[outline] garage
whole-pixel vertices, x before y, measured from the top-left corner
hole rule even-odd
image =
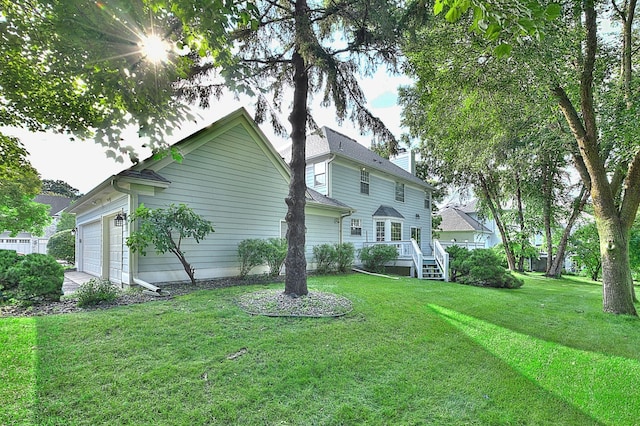
[[[80,233],[79,248],[82,254],[79,258],[83,261],[78,268],[82,271],[98,277],[102,275],[102,261],[101,238],[101,230],[102,228],[101,221],[96,221],[80,226]]]

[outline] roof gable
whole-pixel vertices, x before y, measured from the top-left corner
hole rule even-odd
[[[427,189],[431,189],[430,185],[387,159],[382,157],[363,145],[352,139],[328,127],[325,126],[320,129],[320,133],[315,133],[307,135],[306,150],[306,158],[309,160],[328,155],[335,155],[346,159],[356,163],[360,166],[375,169],[390,175],[418,185]],[[291,156],[291,148],[290,146],[281,152],[285,159],[289,160]]]
[[[440,229],[445,232],[460,231],[474,231],[486,233],[491,233],[491,231],[485,226],[460,209],[455,207],[447,207],[438,213],[442,217],[442,221],[440,225]]]

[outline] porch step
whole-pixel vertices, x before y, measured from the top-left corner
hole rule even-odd
[[[428,262],[423,265],[422,275],[423,279],[436,280],[444,280],[443,274],[438,264],[434,262]]]

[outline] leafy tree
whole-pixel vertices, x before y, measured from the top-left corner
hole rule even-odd
[[[603,311],[611,313],[638,316],[634,304],[635,296],[629,259],[629,235],[640,204],[640,144],[636,127],[638,101],[636,95],[638,79],[634,78],[633,53],[637,46],[634,23],[637,0],[621,2],[612,0],[613,18],[620,22],[620,43],[605,45],[605,38],[599,38],[600,21],[609,17],[605,8],[599,2],[589,1],[567,4],[564,23],[575,29],[579,38],[574,45],[573,53],[561,59],[572,68],[572,72],[550,81],[550,91],[572,134],[574,163],[585,185],[590,190],[601,246],[603,289]],[[608,104],[618,106],[614,109],[602,107]],[[544,47],[549,48],[550,43],[546,39]],[[455,21],[462,15],[456,13]]]
[[[182,203],[178,206],[172,204],[166,209],[148,209],[142,203],[130,217],[130,222],[137,224],[137,230],[131,232],[126,242],[127,246],[131,248],[133,252],[139,252],[144,256],[149,245],[153,245],[157,254],[172,253],[179,259],[192,283],[195,284],[195,270],[187,260],[185,254],[181,248],[182,241],[186,238],[193,238],[198,243],[214,230],[212,224],[198,215],[191,209]]]
[[[597,281],[601,274],[602,266],[600,251],[600,241],[598,235],[598,230],[594,221],[577,229],[574,234],[570,237],[569,243],[570,251],[574,254],[573,257],[579,268],[586,270],[592,280]]]
[[[68,263],[73,263],[75,259],[75,238],[70,229],[68,229],[56,233],[52,235],[47,244],[47,253],[56,259],[65,261]]]
[[[397,29],[403,13],[396,2],[385,0],[341,0],[309,3],[305,0],[278,2],[266,0],[256,2],[258,23],[239,28],[231,34],[237,44],[236,66],[222,71],[227,81],[218,85],[203,84],[217,69],[212,65],[206,65],[189,80],[197,82],[182,89],[182,95],[191,100],[199,99],[202,106],[208,106],[210,94],[218,94],[228,88],[235,91],[248,93],[256,98],[256,120],[260,122],[268,118],[277,132],[284,134],[284,127],[276,117],[283,106],[291,109],[288,118],[291,128],[292,151],[290,188],[286,201],[289,210],[286,215],[288,248],[286,263],[285,293],[297,296],[307,294],[305,247],[305,160],[306,132],[317,128],[308,106],[308,97],[314,93],[321,93],[323,106],[333,104],[339,120],[349,119],[357,123],[363,131],[372,131],[378,143],[388,144],[391,152],[395,151],[396,141],[379,118],[372,115],[365,106],[365,98],[358,81],[358,70],[369,73],[380,63],[395,64],[398,57],[396,43],[399,33]],[[285,91],[290,87],[294,94],[285,97]],[[267,93],[273,94],[272,103],[267,100]]]
[[[0,134],[0,230],[8,231],[13,235],[23,231],[32,233],[36,235],[42,235],[46,226],[50,223],[49,206],[34,202],[34,198],[40,192],[41,184],[39,174],[27,160],[28,153],[17,139]]]
[[[59,232],[67,230],[73,230],[76,226],[76,220],[75,215],[64,211],[60,214],[60,218],[56,226],[56,232]]]
[[[70,198],[72,200],[76,200],[82,195],[79,190],[71,186],[64,181],[60,180],[50,180],[44,179],[42,182],[42,193],[44,194],[59,195]]]
[[[87,0],[43,0],[25,1],[0,0],[1,19],[0,24],[0,84],[3,100],[0,110],[0,125],[21,126],[33,131],[51,130],[70,133],[81,138],[93,138],[104,146],[109,156],[121,160],[124,155],[134,155],[132,147],[122,144],[121,131],[128,126],[137,127],[141,136],[149,136],[151,148],[163,148],[163,136],[188,116],[185,107],[175,96],[180,81],[199,65],[200,57],[207,57],[209,63],[218,64],[227,60],[231,41],[224,33],[237,22],[246,22],[249,17],[241,2],[223,2],[203,3],[185,0],[167,2],[159,0],[105,0],[98,2]]]

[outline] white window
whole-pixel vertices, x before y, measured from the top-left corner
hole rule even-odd
[[[322,162],[318,163],[314,163],[314,186],[322,186],[326,185],[326,163]]]
[[[351,219],[351,235],[355,235],[360,236],[362,235],[362,224],[361,219]]]
[[[398,222],[391,222],[391,241],[401,241],[402,239],[402,223]]]
[[[427,209],[431,209],[431,204],[430,193],[429,191],[425,191],[424,208]]]
[[[383,221],[376,221],[376,241],[385,241],[385,222]]]
[[[370,178],[369,173],[368,171],[363,169],[362,171],[361,169],[360,191],[363,194],[369,194],[370,184]]]
[[[404,202],[405,196],[405,192],[404,183],[396,182],[395,185],[395,200],[400,202]]]

